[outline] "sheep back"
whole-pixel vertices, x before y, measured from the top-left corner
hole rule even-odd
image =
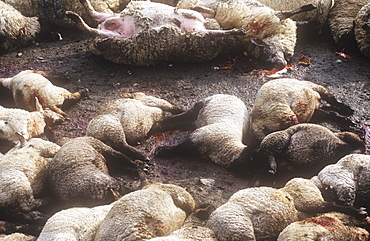
[[[355,227],[347,225],[340,220],[336,215],[332,213],[328,213],[319,216],[306,219],[302,221],[298,221],[291,224],[286,227],[279,235],[277,241],[291,241],[295,240],[306,241],[320,240],[323,239],[330,240],[347,241],[345,240],[359,241],[368,240],[370,234],[364,229],[359,227]],[[348,220],[351,217],[347,217]],[[344,215],[338,214],[342,216]]]
[[[252,130],[257,139],[261,140],[269,133],[287,128],[292,125],[304,122],[308,122],[320,104],[320,94],[315,89],[318,85],[308,81],[302,81],[295,79],[276,79],[268,82],[261,86],[261,87],[257,93],[251,115],[252,121]]]
[[[41,232],[38,238],[39,241],[60,240],[76,240],[93,241],[98,228],[105,217],[110,210],[113,205],[105,205],[103,206],[97,206],[93,208],[78,207],[66,209],[58,212],[48,219]]]
[[[370,31],[369,29],[365,29],[363,28],[365,23],[369,23],[370,8],[370,4],[367,4],[361,8],[356,17],[355,22],[354,32],[355,36],[360,52],[366,56],[366,57],[370,58]]]
[[[40,30],[40,25],[37,17],[26,17],[24,16],[12,6],[0,0],[0,52],[10,51],[15,49],[19,47],[23,47],[32,44]]]
[[[99,228],[95,240],[140,240],[154,238],[160,236],[165,236],[180,228],[184,222],[187,215],[185,211],[176,205],[176,201],[172,197],[174,190],[179,189],[181,194],[185,191],[181,188],[171,184],[161,184],[166,186],[163,190],[156,185],[154,186],[149,185],[147,188],[126,194],[115,203]],[[185,202],[187,199],[182,196],[177,196],[178,201]],[[194,204],[194,199],[189,200]],[[169,194],[166,190],[171,190]],[[166,187],[170,185],[170,188]]]
[[[145,29],[134,35],[128,38],[118,38],[114,37],[104,38],[95,38],[90,45],[91,50],[94,54],[103,56],[107,60],[115,63],[142,66],[153,66],[164,63],[183,62],[202,62],[214,59],[220,54],[222,47],[223,40],[220,36],[216,38],[208,33],[188,32],[184,33],[178,28],[165,25],[160,27]]]
[[[261,187],[257,188],[250,188],[238,191],[230,197],[227,203],[217,208],[211,215],[206,225],[215,232],[217,239],[221,241],[226,240],[274,240],[287,225],[298,220],[298,212],[295,207],[293,198],[288,193],[269,187]]]
[[[99,151],[104,148],[115,151],[102,142],[92,137],[80,137],[73,139],[62,146],[49,165],[49,181],[51,190],[58,201],[68,206],[72,205],[79,206],[88,206],[102,204],[113,201],[112,190],[119,191],[120,187],[115,179],[109,175],[105,157]]]
[[[181,241],[217,241],[217,239],[214,233],[211,229],[204,227],[197,226],[195,227],[182,227],[182,228],[175,231],[168,236],[149,239],[148,241],[174,241],[172,240]]]

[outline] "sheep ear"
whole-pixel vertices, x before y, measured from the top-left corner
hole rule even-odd
[[[282,20],[289,18],[294,15],[299,13],[308,12],[306,11],[311,11],[317,8],[315,5],[311,4],[307,4],[297,9],[290,11],[285,11],[277,12],[277,16]]]
[[[36,111],[38,111],[42,113],[44,112],[42,105],[40,103],[38,98],[36,96],[35,98],[35,107]]]

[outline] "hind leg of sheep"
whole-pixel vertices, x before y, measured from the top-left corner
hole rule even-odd
[[[148,134],[148,136],[158,133],[174,130],[179,130],[179,129],[192,131],[192,130],[196,129],[196,127],[195,122],[198,116],[200,109],[203,108],[203,103],[199,102],[198,102],[189,110],[180,114],[169,117],[155,124],[152,128]]]
[[[188,139],[183,142],[177,145],[173,146],[165,146],[159,147],[155,150],[154,155],[156,157],[163,158],[167,157],[171,157],[180,155],[187,156],[200,156],[200,153],[194,144],[190,139]]]
[[[357,127],[355,123],[348,118],[340,115],[337,112],[324,110],[322,109],[316,109],[311,119],[311,122],[316,123],[327,121],[332,121],[337,124],[339,125],[341,130],[347,130],[356,129]]]

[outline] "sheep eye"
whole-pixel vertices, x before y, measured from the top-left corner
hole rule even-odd
[[[7,125],[9,123],[6,121],[3,123]]]

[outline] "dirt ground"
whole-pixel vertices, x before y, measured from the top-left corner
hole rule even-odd
[[[74,106],[67,110],[70,122],[58,128],[55,133],[59,137],[75,137],[84,135],[88,123],[102,103],[115,98],[120,98],[123,93],[139,91],[162,98],[185,109],[191,108],[194,103],[200,99],[214,94],[221,93],[236,95],[245,102],[249,110],[252,108],[256,92],[270,78],[262,71],[251,71],[260,68],[255,62],[244,56],[240,55],[236,60],[234,67],[226,70],[213,68],[219,66],[223,66],[227,61],[231,61],[238,56],[223,56],[209,62],[188,64],[184,63],[169,63],[154,67],[136,67],[111,63],[91,53],[88,46],[91,39],[75,31],[61,30],[63,40],[55,42],[43,42],[0,56],[0,77],[12,76],[23,70],[29,69],[42,70],[51,76],[54,83],[72,91],[80,87],[88,88],[90,92],[90,99],[84,99]],[[351,106],[356,111],[351,118],[361,127],[367,127],[370,123],[370,60],[360,56],[352,58],[344,58],[334,53],[335,46],[331,38],[325,35],[318,35],[299,43],[292,61],[294,67],[287,70],[282,76],[308,80],[325,86],[341,101]],[[152,158],[152,164],[148,176],[150,181],[177,184],[187,189],[193,196],[198,204],[209,203],[217,207],[226,202],[233,193],[248,186],[249,177],[243,177],[230,172],[224,168],[198,158],[187,158],[179,156],[171,159]],[[139,143],[138,147],[150,153],[159,145],[174,144],[183,138],[186,133],[168,133],[161,135],[157,135]],[[14,106],[7,90],[2,88],[0,93],[0,104],[9,107]],[[299,65],[298,60],[302,55],[312,59],[312,63],[307,66]],[[137,186],[137,178],[126,180],[128,185]]]

